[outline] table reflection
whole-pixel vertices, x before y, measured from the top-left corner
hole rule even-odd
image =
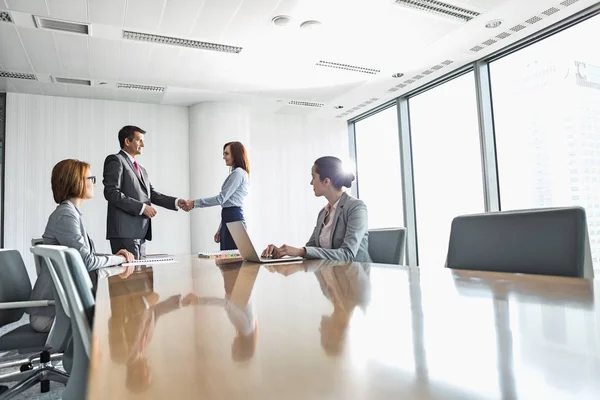
[[[322,293],[333,305],[333,310],[330,315],[322,315],[320,324],[321,346],[327,355],[334,356],[342,353],[346,341],[349,323],[356,307],[365,312],[371,298],[370,266],[366,264],[349,262],[332,266],[330,261],[323,260],[309,265],[310,267],[300,264],[266,267],[271,272],[287,276],[300,272],[314,273],[319,283]]]
[[[126,365],[126,387],[133,392],[141,392],[146,390],[150,387],[152,380],[152,372],[147,361],[145,351],[160,317],[184,306],[181,295],[172,296],[160,302],[160,297],[154,290],[153,270],[150,268],[140,272],[132,274],[128,271],[122,272],[109,278],[109,285],[111,316],[108,321],[110,357],[116,363]]]
[[[231,346],[232,359],[237,362],[249,361],[254,355],[258,338],[258,321],[251,297],[252,290],[259,271],[260,265],[254,264],[231,263],[224,265],[217,261],[217,266],[222,274],[225,293],[224,298],[207,296],[199,296],[191,292],[183,298],[183,303],[198,306],[218,306],[223,308],[236,331],[236,335]]]

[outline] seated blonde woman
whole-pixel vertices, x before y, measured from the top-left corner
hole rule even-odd
[[[100,268],[116,265],[134,260],[133,255],[125,249],[120,250],[114,255],[108,255],[96,253],[93,241],[89,237],[83,223],[81,208],[84,201],[93,197],[96,177],[91,174],[89,164],[78,160],[66,159],[55,165],[52,171],[51,184],[54,199],[58,206],[49,218],[43,236],[43,244],[50,245],[60,245],[76,249],[80,254],[87,269],[90,273]],[[43,308],[33,308],[28,310],[32,327],[39,332],[48,332],[52,325],[55,314],[54,307],[45,307]],[[51,275],[43,264],[32,292],[31,300],[52,300],[53,296]],[[96,276],[91,276],[94,283]]]

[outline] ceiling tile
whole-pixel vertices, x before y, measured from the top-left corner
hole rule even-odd
[[[93,87],[91,89],[91,97],[97,99],[111,100],[115,100],[116,98],[116,89],[107,88]]]
[[[199,11],[203,4],[203,2],[195,0],[171,0],[167,2],[159,28],[159,33],[162,35],[180,37],[188,37],[190,34]]]
[[[35,72],[40,73],[45,73],[54,75],[61,74],[61,67],[58,58],[52,32],[47,30],[40,29],[18,28],[18,31]]]
[[[17,92],[21,93],[36,94],[42,94],[40,83],[36,81],[21,79],[8,79]]]
[[[160,103],[162,98],[163,98],[163,93],[159,92],[140,92],[138,95],[137,100],[138,102],[149,103]]]
[[[128,0],[127,3],[126,14],[124,28],[131,30],[136,30],[151,33],[156,33],[163,10],[163,6],[166,0]]]
[[[45,16],[49,15],[48,12],[45,0],[25,0],[27,1],[19,0],[5,0],[10,10],[14,10],[19,11],[30,13],[34,15],[40,15]]]
[[[53,36],[57,46],[59,61],[62,67],[62,76],[68,78],[89,78],[89,62],[88,37],[83,35],[57,32],[53,32]]]
[[[120,52],[121,42],[92,37],[89,38],[90,54],[90,69],[92,77],[113,80],[117,80],[119,76],[120,64]]]
[[[137,102],[138,98],[138,93],[136,90],[122,89],[117,89],[116,92],[116,100],[122,101],[126,101]]]
[[[129,81],[137,83],[141,83],[140,78],[145,78],[148,74],[148,66],[152,51],[157,45],[124,40],[123,39],[121,47],[120,67],[119,80],[122,82],[130,83]]]
[[[148,82],[158,85],[163,85],[167,84],[177,64],[181,50],[181,48],[172,46],[155,46],[152,51],[148,65],[147,74],[145,78],[147,78]]]
[[[15,25],[4,23],[0,23],[0,37],[2,38],[0,41],[0,64],[6,69],[21,72],[33,72],[24,48],[19,37]]]
[[[205,0],[199,13],[192,32],[191,37],[198,40],[213,41],[217,42],[226,29],[229,23],[244,0]]]
[[[126,0],[88,0],[90,23],[97,23],[122,27],[125,16],[125,12]]]
[[[70,97],[91,98],[91,88],[87,86],[75,85],[65,85],[67,89],[67,95]]]
[[[49,83],[41,83],[40,86],[41,84],[42,91],[44,95],[55,96],[66,96],[67,94],[67,89],[65,84]]]
[[[70,21],[83,22],[89,22],[87,11],[87,2],[84,0],[47,0],[51,17]]]
[[[7,78],[0,78],[0,91],[7,92],[13,92],[14,90],[10,84],[9,79]]]

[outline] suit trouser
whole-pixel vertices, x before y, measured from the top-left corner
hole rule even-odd
[[[109,239],[111,246],[111,250],[114,255],[121,249],[125,249],[132,253],[136,259],[146,255],[145,244],[145,239],[114,238]]]

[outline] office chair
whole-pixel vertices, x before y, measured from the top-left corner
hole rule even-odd
[[[32,362],[34,357],[0,364],[1,368],[21,365],[20,372],[11,373],[0,377],[0,383],[19,381],[15,386],[4,390],[0,397],[3,400],[13,397],[40,382],[42,392],[48,392],[50,380],[66,384],[68,375],[51,365],[52,358],[49,350],[48,341],[49,334],[37,332],[27,323],[12,330],[0,337],[0,351],[16,350],[21,354],[39,353],[40,364],[34,368]],[[19,321],[25,313],[25,308],[50,306],[54,303],[48,300],[30,301],[31,291],[31,283],[23,259],[17,250],[4,249],[0,251],[0,326]]]
[[[404,255],[406,232],[406,228],[402,227],[397,228],[391,228],[375,229],[369,230],[369,238],[368,249],[370,256],[374,263],[390,264],[401,265],[403,261]]]
[[[54,270],[53,279],[57,278],[63,286],[67,303],[70,311],[73,336],[72,346],[65,352],[65,360],[69,358],[72,362],[71,374],[66,388],[62,394],[63,400],[77,400],[85,398],[91,350],[91,325],[93,317],[93,310],[95,305],[92,293],[92,283],[80,255],[76,250],[61,246],[38,245],[31,248],[32,252],[38,256],[43,257],[46,262]]]
[[[454,269],[477,270],[515,273],[538,274],[593,279],[593,272],[585,211],[582,207],[570,207],[566,208],[550,208],[488,213],[456,217],[452,222],[446,266]]]

